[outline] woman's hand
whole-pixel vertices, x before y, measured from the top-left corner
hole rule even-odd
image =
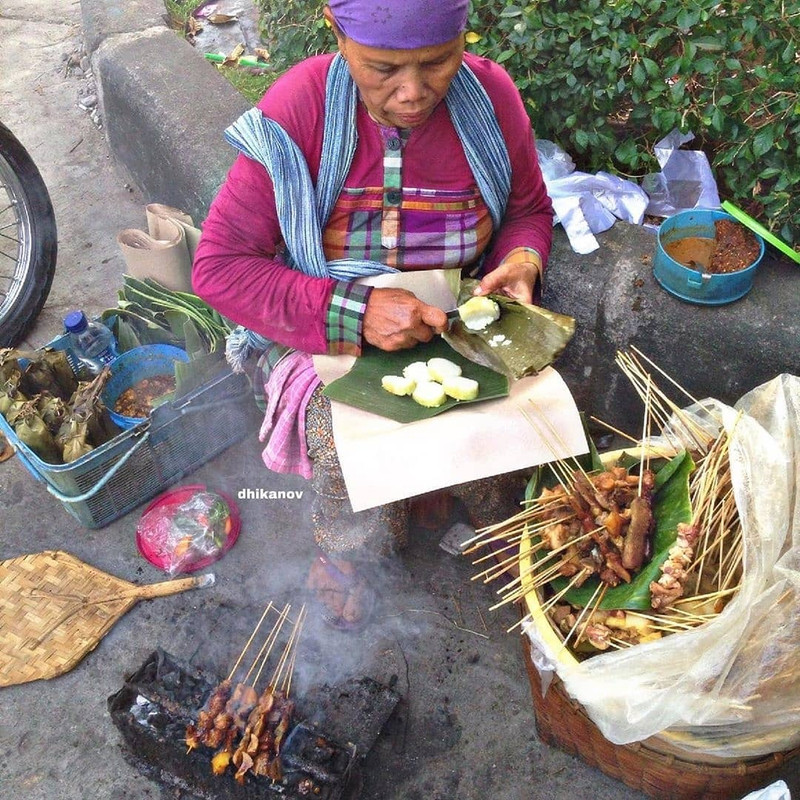
[[[404,289],[388,288],[374,288],[370,293],[363,319],[363,338],[371,344],[383,350],[392,351],[410,348],[421,342],[430,341],[434,335],[443,332],[447,326],[446,313],[437,307],[425,304],[412,293]]]
[[[498,294],[506,296],[523,303],[532,303],[536,284],[541,274],[541,264],[533,260],[535,256],[531,255],[531,261],[501,262],[496,269],[485,275],[473,294],[477,295]]]

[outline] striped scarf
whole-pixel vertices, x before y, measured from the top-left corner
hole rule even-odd
[[[272,180],[278,220],[286,248],[286,264],[310,276],[345,280],[398,271],[379,262],[357,259],[326,260],[322,244],[322,233],[350,169],[357,145],[356,116],[358,93],[344,58],[337,54],[331,64],[326,81],[325,118],[321,158],[316,192],[303,154],[285,130],[276,122],[267,118],[256,108],[250,109],[224,132],[226,140],[242,153],[265,166]],[[505,142],[488,95],[470,68],[463,62],[448,90],[445,100],[452,122],[463,146],[468,163],[497,230],[505,212],[511,185],[511,166]],[[233,369],[240,370],[252,349],[264,350],[271,342],[259,335],[240,326],[227,339],[226,356]]]

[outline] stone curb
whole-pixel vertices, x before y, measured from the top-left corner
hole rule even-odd
[[[246,100],[191,47],[163,23],[164,6],[161,0],[139,0],[121,5],[113,0],[81,0],[86,45],[97,80],[100,105],[106,134],[113,152],[127,169],[149,202],[160,202],[181,208],[191,214],[198,224],[205,217],[208,207],[234,158],[233,149],[223,140],[222,131],[250,106]]]

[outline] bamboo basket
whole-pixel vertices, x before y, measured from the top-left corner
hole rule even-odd
[[[543,697],[539,673],[531,660],[528,644],[523,638],[523,649],[531,688],[538,735],[542,741],[579,757],[588,764],[656,800],[737,800],[749,792],[769,784],[774,778],[774,773],[786,762],[800,753],[800,748],[746,760],[724,759],[709,757],[705,761],[674,748],[666,737],[659,735],[629,745],[616,745],[606,739],[585,712],[581,704],[569,697],[557,675]]]
[[[619,746],[607,740],[590,718],[581,704],[569,696],[561,680],[555,675],[544,696],[539,674],[531,659],[527,637],[523,637],[524,656],[531,689],[538,734],[541,740],[579,757],[590,765],[657,800],[735,800],[770,783],[773,775],[783,764],[800,754],[800,747],[750,759],[730,759],[698,755],[680,747],[680,737],[665,731],[640,742]],[[525,605],[534,626],[562,663],[576,663],[574,656],[565,648],[542,609],[537,591],[530,590],[525,594]],[[520,569],[524,575],[531,562],[530,546],[523,540],[520,547]],[[611,464],[623,453],[619,451],[603,456],[603,460]],[[631,448],[624,451],[635,456],[641,451]]]

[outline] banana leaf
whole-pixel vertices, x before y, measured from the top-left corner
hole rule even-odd
[[[13,372],[21,372],[21,368],[18,359],[18,351],[11,348],[2,348],[0,351],[0,384],[4,384]]]
[[[133,346],[140,344],[164,343],[183,346],[183,330],[187,322],[191,322],[199,333],[206,353],[224,349],[224,341],[234,325],[196,296],[187,293],[170,291],[151,279],[141,280],[124,275],[123,285],[118,294],[118,307],[104,312],[102,316],[106,319],[116,315],[123,318],[133,331],[120,327],[119,334]],[[132,347],[122,346],[123,351]],[[128,337],[129,332],[136,335]]]
[[[70,463],[91,452],[93,448],[89,441],[89,433],[87,421],[72,417],[63,424],[57,436],[57,442],[62,448],[63,459],[65,463]]]
[[[490,295],[501,307],[500,317],[481,331],[470,331],[460,320],[456,320],[442,336],[452,348],[469,360],[515,379],[536,374],[556,360],[573,336],[576,322],[573,318],[532,305],[523,303],[498,295]],[[462,304],[471,297],[479,281],[468,279],[462,281],[458,304]]]
[[[163,314],[154,314],[149,310],[135,304],[122,300],[117,308],[107,310],[101,315],[101,319],[112,327],[117,338],[119,352],[125,352],[141,345],[150,344],[168,344],[176,346],[181,346],[180,338],[172,334]]]
[[[27,445],[37,456],[47,463],[56,464],[62,463],[61,453],[45,423],[39,415],[37,408],[37,398],[27,401],[16,418],[14,425],[15,432],[20,441]]]
[[[411,349],[389,352],[371,347],[367,348],[348,373],[325,387],[324,394],[331,398],[366,411],[404,423],[427,419],[450,410],[467,402],[477,402],[507,396],[509,391],[507,378],[489,368],[476,364],[455,351],[439,337],[435,337],[429,343],[422,343]],[[426,361],[434,357],[446,358],[460,365],[464,376],[478,381],[480,386],[478,398],[472,401],[457,401],[450,398],[441,406],[434,408],[427,408],[418,404],[409,396],[396,396],[381,388],[381,378],[389,374],[402,375],[403,368],[414,361]]]
[[[0,413],[7,417],[12,406],[16,403],[23,402],[29,399],[19,389],[22,376],[20,370],[10,372],[8,376],[0,385]]]
[[[37,407],[40,415],[50,431],[54,434],[57,432],[68,414],[68,407],[63,399],[42,392],[38,397]]]
[[[661,565],[665,562],[669,549],[675,544],[678,523],[690,523],[692,516],[691,504],[689,497],[689,477],[695,466],[689,454],[683,451],[670,460],[656,472],[653,502],[653,512],[656,525],[652,540],[652,556],[639,572],[634,575],[632,581],[607,590],[598,608],[604,610],[623,609],[644,611],[650,609],[650,583],[659,578]],[[585,607],[592,597],[600,580],[594,575],[580,587],[569,591],[564,596],[564,600],[577,607]],[[549,584],[557,593],[567,585],[569,579],[559,578]]]
[[[186,319],[183,330],[185,342],[185,349],[190,358],[188,362],[175,361],[175,379],[176,385],[174,396],[177,399],[187,394],[204,383],[214,374],[227,367],[223,350],[206,351],[204,341],[191,320]]]
[[[159,310],[175,310],[184,312],[197,326],[206,340],[210,350],[217,349],[230,331],[229,326],[218,323],[222,318],[198,297],[185,293],[170,291],[151,279],[143,281],[125,275],[123,293],[126,299],[138,302]]]

